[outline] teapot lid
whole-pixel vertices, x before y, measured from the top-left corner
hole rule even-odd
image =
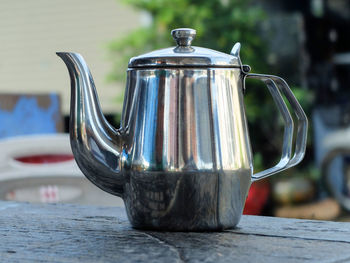
[[[173,67],[241,67],[241,62],[239,56],[240,43],[236,43],[233,48],[230,55],[225,53],[201,47],[191,46],[191,44],[196,35],[196,30],[188,28],[180,28],[170,31],[173,37],[176,42],[177,46],[153,51],[130,59],[128,67],[133,68],[148,67],[146,68]]]

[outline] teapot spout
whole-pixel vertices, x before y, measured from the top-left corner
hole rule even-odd
[[[124,177],[120,170],[120,153],[122,142],[122,136],[119,130],[114,129],[106,120],[101,110],[98,99],[93,79],[89,69],[82,56],[76,53],[58,52],[57,54],[65,63],[69,71],[71,83],[70,131],[70,138],[72,150],[76,161],[78,165],[84,174],[90,181],[103,190],[118,196],[123,196]]]

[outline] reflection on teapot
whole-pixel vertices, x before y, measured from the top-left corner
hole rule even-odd
[[[56,53],[64,60],[70,72],[72,91],[70,123],[71,145],[77,163],[88,179],[103,190],[123,198],[130,221],[134,227],[146,229],[190,230],[219,230],[234,227],[239,221],[251,182],[266,177],[295,165],[301,161],[305,151],[307,126],[307,119],[302,109],[287,85],[281,78],[267,75],[249,74],[239,58],[240,43],[235,44],[230,55],[208,49],[191,46],[196,31],[192,29],[176,29],[171,32],[178,46],[148,53],[131,59],[129,63],[126,89],[120,129],[116,130],[107,123],[100,109],[91,73],[82,57],[75,53]],[[276,166],[253,175],[252,157],[243,100],[244,81],[246,77],[257,78],[265,82],[285,122],[284,140],[281,160]],[[295,152],[292,157],[293,127],[293,120],[281,94],[285,96],[297,117],[298,123]]]
[[[137,173],[130,175],[125,186],[125,190],[131,194],[127,195],[124,199],[129,217],[132,225],[138,228],[146,228],[168,229],[170,224],[172,228],[177,230],[200,229],[210,229],[214,225],[223,228],[230,227],[232,223],[232,219],[240,215],[250,184],[250,170],[239,170],[232,173],[228,172],[220,173],[211,172],[195,173],[175,173],[170,177],[165,180],[163,173],[147,173],[142,177]]]

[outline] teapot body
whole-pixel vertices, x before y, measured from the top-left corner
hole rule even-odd
[[[121,125],[124,136],[121,152],[121,171],[125,177],[125,184],[123,197],[129,218],[133,226],[140,228],[182,230],[210,230],[230,228],[237,224],[241,215],[251,181],[252,169],[252,159],[243,101],[243,80],[240,68],[208,68],[198,69],[188,68],[160,68],[156,69],[129,69]]]
[[[90,181],[103,190],[123,198],[131,224],[136,228],[181,231],[219,230],[235,227],[240,219],[251,182],[282,171],[296,165],[303,159],[306,147],[307,117],[287,84],[282,78],[275,76],[249,73],[249,67],[242,64],[239,56],[240,44],[236,43],[229,54],[190,45],[195,35],[195,29],[173,29],[172,35],[178,46],[150,52],[130,59],[126,89],[120,129],[113,128],[106,120],[101,110],[92,76],[88,67],[81,55],[76,53],[62,52],[57,53],[64,61],[70,74],[71,84],[70,139],[75,159],[82,172]],[[263,81],[270,92],[284,122],[283,142],[280,161],[274,166],[254,174],[251,151],[243,99],[244,82],[246,77]],[[297,125],[295,130],[290,108],[294,114]],[[289,102],[290,110],[285,102]]]

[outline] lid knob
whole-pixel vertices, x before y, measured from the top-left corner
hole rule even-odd
[[[187,47],[191,46],[191,44],[196,35],[196,30],[189,28],[179,28],[171,31],[171,35],[172,35],[177,44],[177,46],[183,47]]]

